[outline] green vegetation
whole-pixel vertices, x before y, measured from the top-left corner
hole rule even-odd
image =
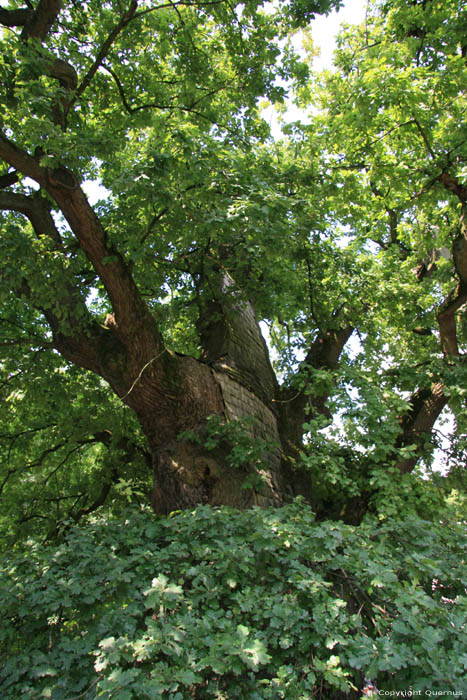
[[[130,509],[118,518],[94,519],[85,527],[73,527],[59,547],[29,543],[24,552],[11,558],[2,572],[0,600],[5,619],[0,638],[6,664],[0,673],[4,700],[25,697],[62,699],[103,697],[122,700],[206,698],[307,700],[312,697],[331,698],[347,690],[363,688],[365,675],[377,679],[380,690],[465,691],[466,638],[465,621],[467,602],[462,585],[464,548],[461,527],[448,521],[438,528],[412,515],[356,527],[334,522],[316,523],[308,505],[298,502],[280,509],[256,509],[244,512],[206,507],[164,518]]]
[[[466,695],[465,511],[467,434],[467,11],[458,0],[372,0],[364,24],[341,31],[333,71],[313,72],[309,20],[340,6],[340,0],[279,0],[275,3],[181,0],[5,0],[0,8],[0,523],[1,583],[0,679],[2,698],[217,700],[360,698],[367,680],[386,693],[415,691],[445,697]],[[284,110],[286,97],[302,109],[303,120],[283,125],[283,137],[273,139],[262,115],[266,104]]]

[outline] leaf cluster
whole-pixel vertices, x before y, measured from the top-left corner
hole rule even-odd
[[[85,698],[204,698],[338,698],[340,693],[363,687],[363,676],[373,679],[380,689],[465,690],[465,616],[467,601],[462,581],[465,552],[465,533],[460,525],[448,520],[436,525],[411,516],[354,527],[332,522],[317,524],[308,506],[298,501],[282,509],[242,512],[204,507],[162,518],[132,509],[122,519],[92,519],[84,526],[70,528],[62,545],[44,547],[30,540],[23,552],[3,558],[0,596],[4,619],[0,640],[3,663],[0,673],[4,699],[31,696],[58,699]]]

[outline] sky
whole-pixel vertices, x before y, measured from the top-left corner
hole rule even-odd
[[[353,24],[359,24],[364,21],[366,12],[367,0],[347,0],[344,5],[338,12],[334,11],[327,16],[321,15],[311,22],[311,28],[313,41],[320,50],[320,56],[315,59],[313,63],[313,67],[316,71],[332,67],[332,56],[335,45],[335,39],[342,23]]]

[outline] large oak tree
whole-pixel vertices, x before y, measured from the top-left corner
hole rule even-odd
[[[253,1],[236,6],[226,2],[8,2],[1,8],[2,132],[0,137],[2,234],[1,314],[5,459],[0,487],[6,513],[14,512],[14,530],[44,521],[46,530],[65,517],[80,518],[118,494],[133,494],[153,476],[151,502],[162,513],[203,503],[238,506],[282,504],[297,494],[305,494],[320,515],[358,522],[368,508],[376,509],[434,451],[436,422],[449,402],[456,419],[451,466],[462,462],[462,436],[465,430],[465,362],[467,282],[465,86],[466,82],[465,12],[454,2],[378,3],[364,26],[341,39],[336,73],[310,80],[308,63],[294,56],[289,35],[335,3],[296,3],[265,7]],[[311,123],[288,126],[289,137],[274,145],[261,115],[259,98],[281,101],[286,80],[305,109],[313,104]],[[269,325],[269,347],[263,339],[259,322]],[[99,183],[101,194],[91,196],[91,182]]]

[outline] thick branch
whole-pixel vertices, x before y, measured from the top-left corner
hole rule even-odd
[[[38,39],[42,42],[46,37],[58,16],[63,4],[62,0],[40,0],[37,10],[28,9],[12,11],[0,10],[0,22],[9,26],[24,26],[21,38],[24,42],[32,38]],[[77,88],[78,77],[74,68],[65,61],[52,56],[48,68],[48,72],[53,78],[57,79],[62,87],[71,91]],[[55,121],[65,130],[65,124],[64,115],[68,107],[68,98],[61,98],[61,108],[55,116]]]
[[[25,214],[29,219],[38,237],[44,235],[51,239],[60,248],[62,244],[61,239],[50,212],[50,206],[48,202],[40,196],[28,196],[11,192],[0,192],[0,209],[16,211]]]
[[[12,171],[14,172],[8,172],[0,176],[0,188],[5,188],[17,183],[19,179],[17,174],[16,171]]]
[[[211,270],[204,280],[210,287],[210,292],[199,298],[199,313],[197,327],[203,352],[203,360],[220,371],[228,374],[251,391],[268,405],[272,401],[277,389],[277,381],[269,359],[269,354],[257,320],[253,305],[249,301],[241,299],[240,292],[234,280],[220,263],[218,270]]]
[[[292,388],[287,388],[282,390],[276,404],[280,413],[281,429],[283,435],[287,436],[287,450],[292,458],[300,449],[303,433],[303,425],[306,420],[309,408],[314,413],[329,415],[326,403],[329,396],[329,390],[324,390],[318,395],[309,395],[306,390],[307,386],[313,379],[313,370],[325,369],[335,370],[338,366],[340,356],[345,345],[351,336],[354,330],[350,325],[345,328],[321,332],[311,346],[305,359],[301,364],[297,373],[303,377],[303,386],[298,392]]]
[[[467,302],[467,285],[459,284],[454,299],[447,300],[441,307],[437,317],[441,343],[444,354],[451,356],[459,356],[457,332],[456,314]]]
[[[312,345],[306,357],[301,366],[302,367],[310,366],[316,369],[325,368],[332,370],[337,368],[340,355],[345,345],[352,334],[354,329],[350,325],[338,330],[330,330],[319,336]]]
[[[50,296],[51,304],[47,307],[42,304],[39,308],[48,322],[53,334],[53,344],[67,360],[97,373],[111,381],[109,367],[104,366],[102,347],[109,349],[109,333],[94,321],[88,311],[81,293],[71,282],[60,284],[60,289],[54,288]],[[38,238],[45,235],[52,241],[54,249],[58,250],[62,248],[61,238],[51,215],[48,202],[38,194],[30,196],[9,192],[0,192],[0,209],[16,211],[25,215],[30,221]],[[23,280],[20,286],[12,291],[18,296],[25,297],[35,306],[34,295],[27,280]],[[117,346],[113,349],[115,355],[122,351]],[[63,320],[66,321],[67,332],[63,333]],[[60,319],[56,312],[56,307],[60,307]],[[38,268],[42,261],[38,258]],[[66,274],[62,276],[66,279]]]
[[[58,80],[61,86],[68,90],[75,90],[78,83],[78,76],[75,69],[70,64],[63,60],[55,58],[51,63],[49,68],[50,76]]]
[[[73,232],[104,285],[113,306],[113,314],[108,314],[104,327],[90,318],[83,300],[79,298],[79,290],[72,285],[64,290],[63,309],[57,314],[57,308],[63,300],[52,293],[50,306],[39,306],[53,333],[54,345],[68,361],[97,373],[106,380],[121,399],[135,411],[146,433],[151,430],[151,440],[157,440],[163,432],[169,433],[175,430],[167,404],[178,400],[181,384],[177,381],[176,360],[165,348],[154,319],[140,294],[123,258],[108,242],[106,232],[72,173],[64,168],[47,169],[40,166],[37,161],[0,135],[0,156],[15,168],[36,180],[55,200]],[[16,292],[34,301],[28,282],[24,280]],[[21,198],[7,200],[17,208],[28,209],[30,203]],[[156,435],[154,427],[157,422],[159,429]],[[4,193],[7,197],[15,193]]]
[[[454,267],[458,280],[457,288],[439,307],[437,317],[441,346],[446,358],[459,358],[459,350],[456,315],[467,303],[467,238],[466,209],[467,189],[457,180],[444,173],[438,178],[446,189],[456,195],[462,203],[463,211],[460,221],[459,232],[453,243],[452,252]],[[430,389],[417,390],[411,399],[409,412],[400,420],[402,431],[397,442],[397,448],[406,447],[413,445],[417,446],[416,454],[409,458],[398,461],[396,465],[402,473],[410,472],[415,466],[419,457],[423,454],[425,445],[435,423],[448,401],[443,390],[443,384],[440,380],[433,383]],[[417,268],[416,274],[420,281],[430,270],[423,265]]]
[[[311,347],[298,372],[309,372],[310,368],[334,370],[338,367],[340,356],[345,345],[353,333],[354,327],[347,326],[338,330],[331,330],[319,335]],[[329,397],[329,391],[324,391],[318,395],[305,396],[304,408],[308,404],[314,413],[329,415],[326,403]]]
[[[86,507],[82,507],[72,516],[75,523],[80,521],[82,517],[88,515],[104,505],[110,492],[112,485],[118,482],[118,471],[114,468],[107,479],[102,485],[99,493],[91,504]]]
[[[445,172],[443,172],[438,179],[442,183],[446,190],[455,194],[459,198],[461,202],[465,205],[467,201],[467,186],[461,184],[458,178],[452,176]]]
[[[36,10],[30,17],[24,27],[21,38],[26,39],[33,36],[42,40],[46,37],[57,17],[62,7],[62,0],[40,0],[39,4]]]
[[[0,135],[0,156],[10,165],[36,181],[54,198],[85,253],[102,281],[111,301],[114,312],[113,329],[126,344],[130,336],[133,340],[138,333],[143,332],[147,340],[147,330],[151,328],[152,345],[162,350],[162,340],[156,331],[154,321],[141,297],[129,271],[121,255],[108,242],[106,232],[95,213],[89,204],[73,173],[65,168],[57,168],[53,169],[41,167],[36,159],[20,149],[3,135]]]
[[[467,206],[466,206],[460,221],[460,228],[459,233],[453,243],[452,252],[455,269],[459,279],[460,283],[463,287],[467,287]]]
[[[398,461],[395,466],[404,474],[412,471],[425,450],[427,442],[432,432],[433,427],[441,412],[446,405],[448,400],[443,391],[444,387],[442,381],[432,384],[431,389],[416,391],[412,399],[409,411],[402,421],[403,432],[397,443],[398,448],[406,446],[415,445],[417,449],[414,456]]]
[[[442,180],[448,190],[454,192],[461,201],[463,210],[460,222],[458,234],[452,245],[452,257],[456,274],[458,278],[458,284],[456,290],[440,305],[437,317],[443,351],[446,355],[459,356],[456,319],[455,314],[467,303],[467,188],[461,186],[457,180],[446,177]]]
[[[34,14],[34,11],[28,8],[22,8],[14,10],[8,10],[0,7],[0,23],[4,26],[10,27],[19,26],[23,26],[23,27],[31,21]]]
[[[76,290],[68,288],[58,299],[55,289],[51,296],[51,304],[46,308],[35,303],[34,295],[27,281],[23,279],[19,285],[12,289],[15,295],[26,299],[43,314],[52,332],[53,338],[53,345],[63,356],[67,360],[85,369],[89,369],[103,377],[111,384],[112,378],[110,369],[104,361],[106,346],[109,353],[108,333],[97,323],[91,319],[84,303]],[[64,322],[68,330],[65,334],[62,329]],[[60,318],[56,312],[55,307],[60,307]],[[119,348],[113,348],[114,356]],[[37,345],[34,339],[33,346]]]
[[[162,340],[155,327],[155,322],[141,297],[122,255],[108,243],[106,232],[87,200],[81,188],[77,185],[71,189],[50,183],[47,190],[53,196],[91,263],[102,281],[111,301],[114,313],[113,329],[125,345],[142,333],[149,341],[149,330],[152,337],[152,344],[160,351],[163,347]]]
[[[41,167],[36,159],[23,150],[19,148],[2,133],[0,133],[0,157],[9,165],[25,175],[30,177],[45,188],[47,181],[47,170]]]

